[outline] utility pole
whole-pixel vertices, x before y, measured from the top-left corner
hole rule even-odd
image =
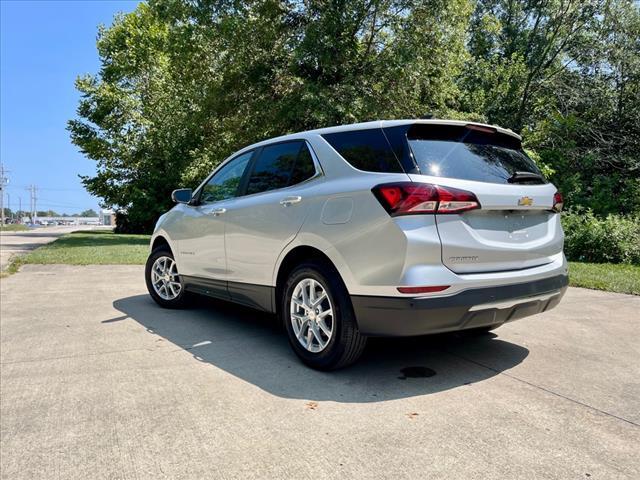
[[[35,185],[32,185],[33,198],[34,210],[34,218],[37,218],[37,189]]]
[[[4,188],[7,183],[8,185],[8,179],[5,175],[9,173],[4,168],[4,164],[0,163],[0,217],[1,225],[5,225],[4,201]]]
[[[31,190],[31,186],[27,187],[29,188],[25,188],[29,191],[30,196],[29,197],[29,220],[32,225],[34,223],[32,215],[33,213],[33,198]]]
[[[19,204],[18,214],[19,214],[18,222],[21,223],[22,223],[22,217],[23,217],[22,213],[21,198],[22,197],[18,196]]]
[[[36,203],[37,199],[37,188],[36,186],[32,184],[27,189],[30,193],[30,208],[31,224],[35,224],[36,217],[37,211],[37,207]]]
[[[7,193],[7,207],[10,212],[10,221],[13,221],[14,212],[11,210],[11,204],[10,195],[8,191]]]

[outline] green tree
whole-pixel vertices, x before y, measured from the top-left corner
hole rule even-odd
[[[482,113],[490,122],[509,127],[519,132],[534,121],[533,109],[536,104],[546,98],[546,85],[557,75],[568,68],[584,45],[584,40],[597,25],[604,6],[604,0],[551,0],[547,1],[531,0],[478,0],[470,24],[469,51],[472,60],[467,65],[462,80],[464,95],[461,104],[461,110]]]
[[[527,135],[528,142],[540,155],[541,161],[552,167],[555,172],[551,179],[564,192],[568,204],[588,207],[601,216],[611,213],[630,213],[640,211],[640,93],[640,7],[631,0],[608,2],[597,26],[586,39],[571,68],[560,73],[547,85],[546,102],[535,107],[536,122]]]
[[[91,209],[90,209],[82,211],[79,215],[81,217],[97,217],[98,215],[98,214],[95,210]]]
[[[48,210],[37,211],[37,216],[40,217],[55,217],[60,216],[58,213],[50,209]]]
[[[459,94],[454,79],[461,70],[465,59],[464,34],[471,9],[468,0],[366,0],[344,1],[314,0],[306,2],[266,0],[243,2],[156,0],[139,6],[133,13],[116,18],[112,27],[99,31],[98,46],[102,67],[97,75],[80,78],[76,84],[82,95],[77,118],[69,122],[72,141],[90,158],[97,162],[99,172],[93,177],[82,177],[87,190],[104,199],[104,205],[127,212],[118,216],[118,229],[149,231],[159,215],[170,206],[170,191],[182,184],[195,186],[212,168],[237,148],[264,138],[303,129],[384,117],[417,116],[427,111],[448,112]]]
[[[130,14],[117,16],[112,26],[100,29],[97,44],[102,67],[96,74],[78,78],[76,85],[82,95],[76,118],[68,122],[72,140],[97,166],[97,175],[82,177],[85,188],[116,210],[118,231],[150,231],[159,215],[171,206],[170,191],[181,186],[195,186],[221,161],[238,148],[263,139],[300,130],[381,118],[414,118],[431,111],[438,116],[489,121],[521,132],[528,150],[566,195],[568,204],[590,207],[597,214],[640,210],[640,129],[640,23],[639,4],[631,0],[316,0],[198,0],[148,0]]]

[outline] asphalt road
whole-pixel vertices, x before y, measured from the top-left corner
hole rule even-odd
[[[208,300],[187,311],[161,310],[146,295],[140,266],[27,266],[19,273],[1,280],[0,462],[2,479],[52,478],[103,479],[271,478],[318,479],[368,478],[525,479],[530,478],[595,479],[640,478],[640,298],[571,288],[558,309],[499,328],[495,335],[473,338],[453,335],[404,340],[377,340],[355,367],[332,373],[313,372],[299,363],[268,316]],[[422,367],[429,377],[406,378],[405,367]]]
[[[53,241],[63,235],[77,230],[88,229],[92,227],[84,226],[58,226],[54,227],[42,227],[27,231],[7,231],[0,232],[0,271],[4,270],[14,255],[22,254]]]

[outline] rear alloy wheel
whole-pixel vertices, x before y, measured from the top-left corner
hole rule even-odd
[[[359,333],[349,295],[338,273],[333,269],[320,262],[310,262],[299,266],[293,270],[285,286],[280,311],[292,348],[302,361],[310,367],[322,370],[331,370],[344,367],[356,361],[362,353],[366,344],[366,338]]]
[[[166,247],[160,247],[151,253],[147,261],[145,269],[145,277],[148,291],[154,300],[161,306],[167,308],[180,308],[184,306],[186,302],[186,294],[178,272],[177,265],[171,251]]]
[[[294,288],[290,303],[290,318],[295,335],[300,344],[309,352],[318,353],[326,348],[333,335],[334,328],[333,311],[330,299],[321,283],[312,278],[304,278]]]

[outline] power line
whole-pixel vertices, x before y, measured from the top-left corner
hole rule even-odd
[[[38,187],[38,190],[45,191],[69,191],[80,192],[80,191],[89,193],[83,188],[64,188],[42,187]],[[13,185],[8,187],[8,188],[17,189],[29,189],[31,185]]]

